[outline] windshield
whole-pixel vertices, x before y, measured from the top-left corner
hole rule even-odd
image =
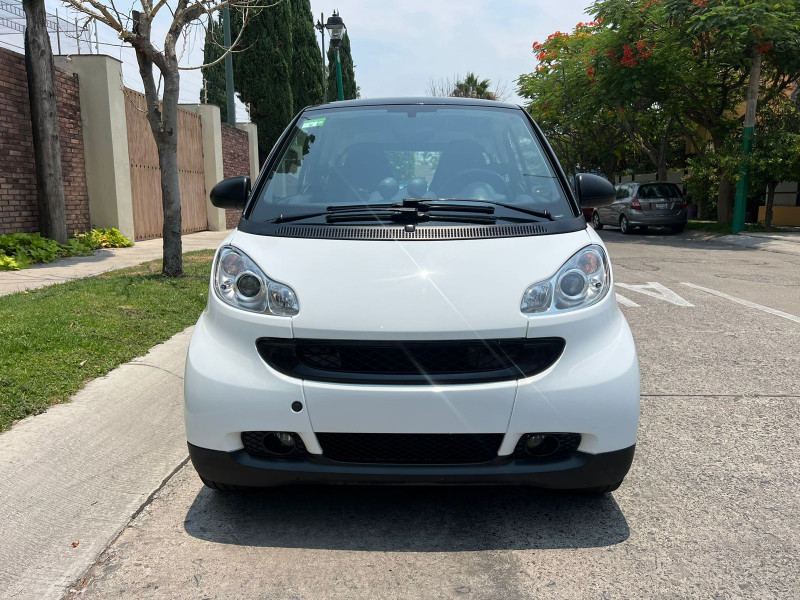
[[[281,217],[323,211],[332,206],[386,204],[410,199],[464,199],[505,203],[540,212],[546,211],[555,219],[573,219],[574,215],[568,201],[523,112],[515,109],[437,105],[394,105],[388,106],[331,109],[308,111],[298,122],[286,147],[270,172],[248,217],[252,221],[271,221]]]

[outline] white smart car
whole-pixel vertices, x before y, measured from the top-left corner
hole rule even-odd
[[[574,193],[540,129],[521,107],[489,101],[438,98],[347,101],[303,109],[281,136],[252,187],[247,176],[224,180],[210,194],[216,207],[244,209],[238,228],[220,245],[213,263],[208,304],[193,333],[185,371],[185,420],[191,460],[206,485],[222,490],[301,483],[510,484],[604,492],[617,488],[631,466],[638,428],[640,389],[637,355],[628,324],[616,305],[612,269],[603,242],[584,220],[579,207],[608,205],[616,197],[612,184],[594,175],[578,175]]]

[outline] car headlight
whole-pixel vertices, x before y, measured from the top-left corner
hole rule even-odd
[[[295,292],[288,286],[271,280],[263,272],[244,252],[231,246],[225,246],[219,251],[214,267],[213,283],[216,294],[222,301],[231,306],[245,310],[282,316],[296,315],[299,311],[299,305]]]
[[[532,284],[524,293],[521,303],[521,312],[529,314],[561,312],[589,306],[597,302],[606,295],[610,286],[610,275],[608,261],[602,247],[598,245],[590,245],[579,251],[568,260],[552,278]]]

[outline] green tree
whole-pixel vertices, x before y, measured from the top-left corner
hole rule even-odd
[[[342,71],[343,93],[344,100],[357,99],[360,95],[360,90],[356,83],[354,71],[355,67],[351,53],[350,39],[346,31],[345,32],[339,50]],[[332,45],[328,50],[327,56],[328,64],[328,71],[327,86],[329,99],[336,99],[338,92],[335,61],[335,53]]]
[[[321,103],[323,96],[323,72],[322,57],[317,42],[313,17],[311,11],[310,0],[291,0],[292,35],[293,57],[291,65],[291,80],[294,110],[298,111],[304,107]]]
[[[221,121],[227,123],[227,112],[226,89],[224,60],[214,64],[213,63],[223,55],[224,51],[223,42],[224,42],[221,18],[219,16],[210,18],[206,34],[204,49],[204,64],[211,64],[213,65],[202,70],[204,86],[200,93],[200,102],[217,105],[220,109]]]
[[[745,99],[746,83],[751,76],[755,48],[766,59],[756,81],[761,83],[759,103],[775,97],[800,75],[798,68],[800,17],[794,0],[601,0],[592,6],[592,10],[613,30],[626,33],[646,44],[662,57],[664,85],[659,86],[641,72],[649,66],[641,62],[629,62],[629,75],[639,81],[659,106],[677,114],[685,131],[693,136],[698,147],[703,147],[708,137],[715,153],[722,152],[731,134],[741,126],[738,108]],[[730,222],[732,215],[734,177],[720,172],[717,207],[719,221]]]
[[[777,184],[782,181],[792,181],[800,179],[800,108],[789,103],[786,97],[779,97],[772,106],[766,106],[759,116],[753,140],[753,151],[746,162],[752,174],[751,185],[757,190],[767,190],[765,217],[765,226],[768,230],[771,225],[775,191]]]
[[[282,2],[261,11],[250,20],[242,33],[239,47],[243,50],[233,55],[234,83],[242,101],[249,106],[250,118],[258,126],[259,147],[267,152],[275,144],[282,132],[295,114],[290,67],[293,63],[291,6],[289,2]],[[236,36],[241,28],[242,16],[240,11],[232,11],[232,36]]]

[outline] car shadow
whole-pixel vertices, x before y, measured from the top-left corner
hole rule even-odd
[[[273,488],[239,495],[217,493],[205,487],[198,493],[185,518],[184,526],[187,533],[195,538],[218,543],[246,546],[360,551],[441,552],[512,549],[556,549],[606,547],[625,541],[631,534],[626,520],[612,495],[590,496],[517,487],[392,487],[330,486]]]

